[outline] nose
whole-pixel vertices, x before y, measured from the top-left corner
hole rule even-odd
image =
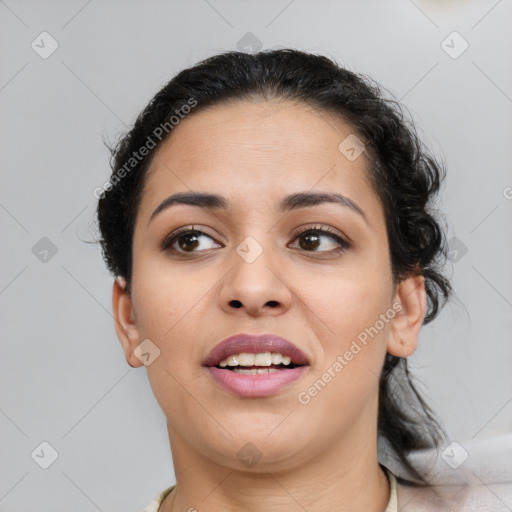
[[[255,317],[265,315],[276,316],[282,314],[290,308],[293,301],[292,293],[285,281],[284,273],[279,269],[277,259],[279,255],[271,256],[271,250],[262,248],[262,252],[255,259],[246,257],[242,251],[233,254],[231,271],[227,273],[219,294],[220,307],[229,314],[247,315]],[[251,251],[255,250],[253,245]]]

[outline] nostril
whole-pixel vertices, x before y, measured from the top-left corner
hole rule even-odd
[[[238,300],[231,300],[229,304],[233,307],[238,309],[242,307],[242,303]],[[270,307],[274,308],[279,306],[279,302],[274,300],[270,301],[269,301],[265,304],[268,305]]]

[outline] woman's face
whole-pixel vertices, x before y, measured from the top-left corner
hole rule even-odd
[[[134,230],[132,294],[125,295],[117,282],[114,291],[114,310],[124,329],[116,326],[131,365],[143,365],[132,353],[145,339],[146,367],[153,392],[167,418],[174,458],[187,453],[230,468],[261,471],[291,468],[332,450],[340,443],[360,452],[362,440],[375,437],[379,377],[387,349],[400,343],[392,327],[399,317],[389,257],[388,241],[383,209],[368,180],[367,155],[350,150],[353,130],[339,118],[298,103],[261,101],[224,104],[197,112],[182,120],[155,155],[147,175]],[[298,378],[266,396],[241,396],[221,386],[202,363],[219,341],[238,333],[276,334],[294,343],[307,357],[309,364]],[[179,192],[199,192],[223,196],[227,207],[212,207],[175,203],[152,215],[163,200]],[[284,210],[279,205],[288,195],[299,194],[337,194],[348,199],[343,202],[295,203],[295,207]],[[163,241],[180,227],[203,232],[193,237],[183,235],[162,249]],[[299,235],[305,227],[313,232]]]

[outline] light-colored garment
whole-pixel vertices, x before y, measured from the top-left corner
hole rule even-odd
[[[430,512],[434,511],[449,512],[512,512],[512,433],[481,439],[453,441],[447,446],[439,450],[431,449],[411,452],[410,461],[425,477],[429,484],[426,488],[403,485],[401,478],[410,480],[410,476],[399,464],[393,463],[391,459],[383,456],[387,468],[397,477],[397,499],[400,512]]]
[[[384,512],[398,512],[397,499],[397,488],[396,479],[392,473],[386,468],[384,468],[386,472],[390,485],[390,498],[387,506]],[[175,484],[160,493],[142,512],[157,512],[161,504],[165,498],[175,487]]]
[[[175,487],[175,485],[174,485],[170,487],[161,492],[155,499],[144,508],[142,512],[158,512],[158,510],[160,506],[165,498]]]

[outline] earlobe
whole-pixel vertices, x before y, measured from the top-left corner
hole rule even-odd
[[[127,362],[131,367],[139,367],[143,364],[134,354],[134,350],[140,343],[140,337],[135,320],[131,296],[126,289],[126,280],[119,275],[114,282],[112,296],[112,306],[115,324],[116,333],[124,351]]]
[[[388,341],[387,352],[398,357],[408,357],[416,350],[419,333],[421,327],[426,313],[426,299],[425,280],[423,275],[410,276],[400,282],[393,302],[394,308],[397,312],[391,323],[391,328]]]

